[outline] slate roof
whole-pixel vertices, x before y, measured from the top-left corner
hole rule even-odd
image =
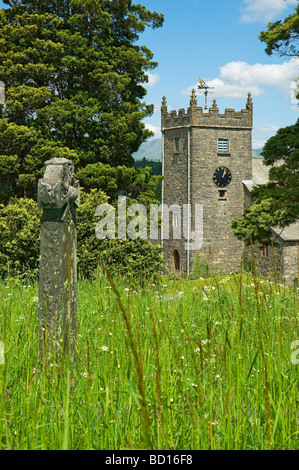
[[[283,229],[275,227],[272,227],[272,231],[281,238],[285,241],[299,241],[299,222],[296,222]]]

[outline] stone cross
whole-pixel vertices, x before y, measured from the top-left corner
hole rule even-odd
[[[38,180],[38,191],[37,198],[39,207],[43,210],[41,221],[41,235],[40,250],[38,322],[39,334],[41,342],[41,350],[44,357],[55,350],[55,354],[59,356],[59,352],[67,350],[73,345],[76,335],[77,301],[77,247],[76,224],[76,209],[79,205],[79,183],[74,177],[74,166],[72,162],[64,158],[54,158],[45,162],[45,173],[43,179]]]

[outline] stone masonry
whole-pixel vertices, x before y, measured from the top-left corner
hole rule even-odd
[[[179,240],[174,240],[171,231],[169,240],[163,240],[163,253],[168,272],[191,273],[196,255],[209,264],[210,272],[235,272],[240,270],[244,246],[242,242],[237,240],[230,228],[232,218],[241,218],[244,212],[245,196],[242,180],[252,180],[252,101],[249,93],[246,108],[238,112],[233,109],[226,109],[224,114],[220,114],[215,100],[208,112],[203,112],[202,108],[197,106],[195,93],[193,89],[189,109],[167,112],[166,99],[162,98],[161,119],[163,146],[162,162],[164,179],[163,186],[163,203],[167,205],[176,204],[181,206],[190,202],[194,214],[194,204],[201,204],[203,208],[203,247],[197,251],[188,251],[185,246],[186,241],[183,237]],[[232,179],[226,187],[218,187],[213,180],[213,174],[218,167],[227,167],[231,171]],[[219,139],[226,141],[226,149],[219,149]],[[170,215],[170,229],[174,225]],[[191,216],[192,231],[194,229],[194,221]],[[179,262],[174,260],[179,256]]]

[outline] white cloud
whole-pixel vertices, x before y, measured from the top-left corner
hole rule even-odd
[[[157,126],[149,123],[145,123],[145,128],[153,132],[154,132],[154,136],[151,138],[156,138],[156,139],[161,137],[161,130],[160,126]]]
[[[279,129],[279,127],[275,125],[270,125],[268,126],[258,126],[254,128],[256,132],[271,133],[276,133]]]
[[[297,91],[299,87],[299,80],[294,80],[291,85],[290,99],[291,103],[291,109],[294,111],[298,112],[299,110],[299,105],[298,100],[295,95],[295,91]]]
[[[157,74],[152,74],[148,72],[147,71],[148,81],[148,82],[143,85],[146,87],[152,87],[160,80],[160,76]]]
[[[241,17],[241,21],[249,23],[252,22],[263,22],[263,23],[272,21],[280,16],[282,12],[286,9],[291,5],[297,4],[297,0],[243,0],[243,4]]]
[[[236,99],[243,98],[247,96],[249,91],[253,96],[257,96],[261,95],[264,91],[256,85],[245,84],[239,83],[235,83],[234,80],[228,81],[230,80],[224,80],[220,77],[209,81],[207,81],[207,85],[213,88],[213,94],[217,97],[226,97]],[[192,88],[197,89],[197,84],[195,87],[191,86],[184,90],[182,94],[191,94]]]
[[[269,138],[275,135],[279,128],[278,126],[274,125],[270,125],[268,126],[255,126],[253,129],[253,139],[252,144],[253,148],[262,148],[266,142]]]
[[[241,61],[230,62],[220,68],[220,73],[219,77],[212,80],[207,80],[207,85],[214,88],[213,92],[216,97],[239,98],[245,98],[249,91],[254,98],[264,93],[263,86],[273,86],[278,88],[287,95],[288,100],[291,100],[293,85],[299,74],[299,59],[295,58],[282,64],[255,64],[251,65],[245,62]],[[197,85],[188,87],[181,92],[184,94],[191,94],[192,88],[197,89]]]

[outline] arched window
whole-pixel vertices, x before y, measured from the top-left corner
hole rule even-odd
[[[180,255],[178,250],[176,248],[173,253],[174,271],[180,271]]]

